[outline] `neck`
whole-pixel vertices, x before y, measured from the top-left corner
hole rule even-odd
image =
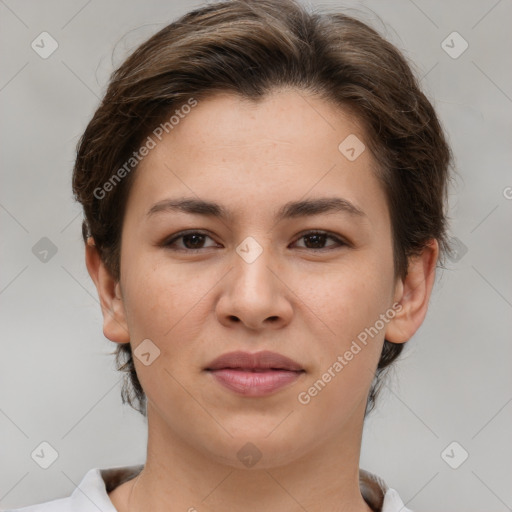
[[[198,447],[194,447],[169,430],[156,410],[148,405],[148,448],[146,465],[139,476],[131,481],[130,495],[126,512],[161,511],[168,510],[171,503],[175,510],[210,512],[227,509],[254,512],[300,511],[317,512],[328,510],[339,512],[372,512],[361,495],[359,484],[359,460],[362,431],[362,415],[360,414],[337,435],[327,440],[318,440],[318,444],[308,452],[292,456],[294,448],[289,449],[287,461],[264,457],[251,468],[243,468],[230,462],[229,457],[210,456]],[[272,452],[262,439],[259,444],[264,455]]]

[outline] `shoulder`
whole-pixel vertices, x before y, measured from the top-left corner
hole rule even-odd
[[[105,469],[94,468],[88,471],[70,496],[53,500],[16,509],[8,509],[4,512],[98,512],[99,509],[103,512],[117,512],[108,495],[109,492],[141,470],[143,466],[130,466],[128,467],[117,467]]]
[[[137,475],[144,465],[137,466],[119,467],[104,469],[94,468],[88,471],[71,496],[21,508],[7,510],[4,512],[96,512],[100,510],[104,512],[116,512],[115,507],[107,494],[123,483]],[[360,488],[365,501],[377,512],[413,512],[406,508],[396,489],[389,488],[381,478],[367,471],[360,469]]]
[[[394,489],[389,487],[382,478],[366,470],[359,469],[359,481],[361,493],[363,497],[372,510],[376,512],[413,512],[405,506],[398,492]]]
[[[105,486],[99,469],[95,468],[88,471],[79,484],[70,496],[15,509],[10,509],[6,512],[87,512],[91,510],[91,506],[98,510],[90,500],[98,501],[98,495],[101,499],[102,494],[102,490],[105,491]]]
[[[399,494],[396,490],[392,488],[388,488],[385,495],[382,508],[382,512],[414,512],[410,509],[405,507],[404,503]]]

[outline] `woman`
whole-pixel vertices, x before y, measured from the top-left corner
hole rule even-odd
[[[122,398],[148,418],[148,455],[144,466],[90,470],[71,497],[20,509],[26,512],[103,510],[120,512],[177,510],[200,511],[408,511],[398,493],[377,476],[358,468],[364,418],[372,409],[386,370],[425,319],[437,264],[447,247],[445,209],[450,151],[435,113],[399,51],[364,24],[341,13],[314,13],[292,0],[232,0],[195,9],[145,42],[113,74],[107,93],[79,142],[72,187],[85,212],[83,231],[88,272],[96,285],[103,311],[105,336],[116,343],[119,368],[127,373]]]

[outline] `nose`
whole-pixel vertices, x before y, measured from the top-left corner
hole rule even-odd
[[[260,243],[263,250],[255,260],[245,259],[237,253],[233,255],[233,267],[222,282],[222,292],[216,306],[216,314],[219,321],[224,325],[231,328],[236,324],[240,324],[251,330],[274,329],[282,328],[290,322],[293,314],[293,308],[290,301],[293,295],[292,291],[285,281],[283,263],[276,260],[270,248]]]

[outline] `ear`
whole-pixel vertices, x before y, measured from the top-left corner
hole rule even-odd
[[[116,282],[106,268],[95,245],[92,237],[89,237],[86,246],[86,265],[89,273],[96,287],[100,301],[103,317],[103,332],[106,338],[114,342],[121,343],[129,343],[130,340],[124,305],[121,293],[120,284]]]
[[[406,277],[397,281],[395,292],[395,303],[401,304],[401,309],[397,310],[395,317],[388,324],[385,335],[385,339],[393,343],[404,343],[411,338],[423,322],[427,312],[428,304],[435,279],[435,271],[439,253],[439,246],[437,240],[431,239],[426,245],[421,254],[410,258]]]

